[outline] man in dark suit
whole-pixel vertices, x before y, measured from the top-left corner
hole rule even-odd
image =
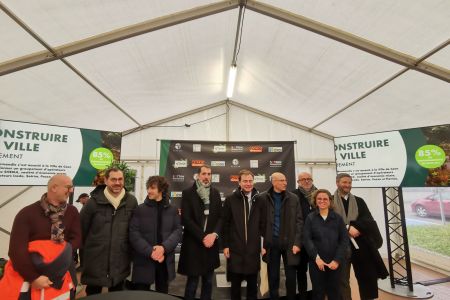
[[[221,213],[222,205],[219,191],[211,186],[211,167],[204,165],[198,169],[197,178],[192,187],[183,190],[182,194],[181,211],[182,223],[184,230],[178,268],[178,273],[188,276],[185,291],[184,299],[189,300],[194,300],[200,275],[202,279],[201,300],[207,300],[211,299],[212,291],[212,280],[214,269],[220,266],[219,253],[219,246],[217,241],[218,235],[221,231]]]
[[[266,220],[264,203],[260,201],[256,201],[257,191],[254,187],[254,176],[252,172],[248,170],[241,170],[239,174],[239,187],[230,195],[225,200],[223,211],[223,233],[222,237],[224,255],[227,259],[229,270],[229,276],[231,280],[231,300],[241,300],[241,283],[244,279],[247,283],[247,300],[257,300],[257,277],[260,266],[261,240]]]

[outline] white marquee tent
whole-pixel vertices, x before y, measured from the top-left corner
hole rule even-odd
[[[242,140],[297,140],[296,159],[297,170],[305,169],[313,172],[316,185],[334,189],[335,165],[332,137],[450,123],[450,0],[353,1],[349,0],[313,1],[252,1],[201,1],[175,0],[171,1],[115,0],[106,1],[0,0],[0,119],[123,132],[122,157],[138,170],[138,187],[146,176],[157,173],[159,139]],[[36,200],[44,187],[0,187],[0,257],[7,256],[8,234],[14,216],[21,207]],[[380,190],[361,189],[356,192],[366,198],[380,224],[384,224]],[[236,86],[232,98],[226,93],[229,68],[235,62],[237,66]]]

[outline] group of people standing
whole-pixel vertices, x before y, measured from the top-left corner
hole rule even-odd
[[[300,299],[306,299],[307,281],[306,273],[309,267],[314,299],[351,299],[349,280],[351,263],[354,268],[362,300],[378,298],[377,279],[389,275],[378,252],[382,240],[378,228],[363,199],[351,194],[351,177],[347,174],[338,174],[336,181],[337,189],[334,195],[324,189],[316,189],[310,174],[303,172],[298,175],[298,188],[292,192],[287,191],[287,182],[284,173],[272,173],[270,190],[260,193],[254,188],[254,174],[248,170],[240,170],[238,188],[222,202],[219,191],[211,185],[211,166],[204,165],[199,168],[193,185],[182,192],[181,212],[169,202],[167,181],[162,176],[152,176],[146,181],[147,197],[139,206],[136,198],[124,189],[124,177],[122,171],[116,168],[105,170],[105,184],[94,188],[79,215],[74,207],[67,204],[67,198],[73,190],[71,179],[64,175],[56,175],[49,181],[47,193],[37,202],[22,209],[15,218],[11,234],[9,254],[9,268],[20,275],[22,282],[28,282],[28,290],[21,287],[18,291],[31,292],[35,289],[54,288],[55,281],[61,281],[60,277],[37,266],[30,249],[30,244],[37,241],[51,241],[74,250],[83,245],[81,282],[86,285],[86,295],[99,294],[104,286],[110,291],[122,290],[133,263],[131,278],[134,289],[149,290],[153,283],[157,292],[168,293],[168,283],[175,278],[175,248],[182,241],[177,272],[187,276],[184,299],[194,299],[201,278],[201,300],[212,299],[212,285],[214,270],[220,266],[220,246],[227,261],[228,278],[231,282],[230,299],[241,299],[241,282],[247,281],[246,299],[257,299],[257,285],[261,259],[267,263],[270,299],[279,299],[280,265],[283,258],[287,299],[296,299],[298,286]],[[7,276],[5,268],[5,276],[0,283],[0,293],[11,292],[11,276]],[[73,287],[77,282],[73,270],[73,263],[63,265],[72,280],[72,289],[66,290],[73,295]],[[50,270],[56,270],[51,260],[46,260]]]

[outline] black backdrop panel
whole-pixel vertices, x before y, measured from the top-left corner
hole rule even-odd
[[[271,187],[270,175],[275,172],[282,172],[287,177],[289,191],[295,189],[295,170],[294,141],[270,142],[225,142],[203,141],[169,140],[161,140],[160,174],[166,177],[170,184],[171,197],[178,206],[181,198],[181,191],[193,185],[198,167],[203,164],[211,165],[213,186],[221,192],[222,200],[238,186],[238,175],[240,170],[245,169],[251,170],[255,175],[255,187],[261,192]]]

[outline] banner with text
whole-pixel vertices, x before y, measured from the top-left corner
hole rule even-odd
[[[46,184],[51,176],[58,173],[64,173],[71,177],[75,186],[93,186],[103,170],[114,160],[120,160],[121,138],[121,133],[45,125],[4,120],[0,120],[0,185],[36,185],[41,186]]]
[[[348,173],[353,177],[353,187],[418,187],[441,186],[450,186],[450,125],[435,126],[369,134],[334,138],[337,173]]]
[[[222,200],[238,186],[238,175],[240,170],[247,169],[255,174],[255,187],[261,192],[266,190],[271,186],[270,175],[275,172],[282,172],[287,177],[289,191],[295,188],[295,173],[294,142],[225,142],[203,141],[161,140],[160,175],[166,177],[170,185],[171,197],[178,206],[182,190],[192,186],[199,166],[206,164],[212,166],[212,183],[221,193]]]

